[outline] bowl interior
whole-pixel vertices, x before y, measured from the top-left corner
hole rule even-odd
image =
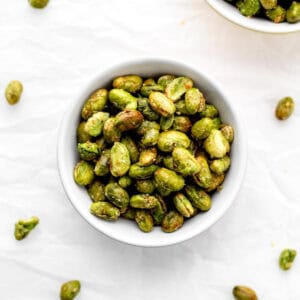
[[[206,0],[218,13],[222,15],[229,20],[243,27],[257,31],[269,33],[288,33],[293,32],[300,31],[300,23],[290,24],[286,22],[276,24],[273,22],[266,19],[260,18],[249,18],[241,15],[237,8],[224,0]]]
[[[74,99],[72,110],[67,112],[63,119],[58,141],[58,163],[61,179],[66,192],[70,200],[78,212],[94,227],[105,234],[117,240],[134,245],[154,247],[174,244],[188,239],[205,230],[221,217],[231,204],[239,189],[244,173],[246,161],[246,145],[245,140],[237,114],[233,110],[230,102],[221,91],[217,85],[199,71],[182,64],[169,61],[153,59],[155,60],[142,60],[119,65],[111,68],[103,72],[91,82],[87,85],[77,99]],[[80,117],[81,107],[89,95],[95,90],[110,84],[113,78],[121,75],[130,74],[138,74],[144,77],[156,76],[167,73],[178,75],[183,75],[191,77],[204,94],[208,101],[217,106],[220,112],[223,122],[230,123],[235,129],[235,139],[232,145],[232,164],[230,170],[227,174],[223,190],[219,193],[215,193],[213,197],[213,204],[211,210],[205,213],[199,215],[185,222],[184,226],[179,230],[170,234],[163,233],[159,227],[155,228],[152,232],[147,234],[140,231],[134,222],[121,219],[116,222],[109,222],[96,218],[90,214],[89,209],[91,201],[85,189],[78,186],[73,179],[73,169],[78,160],[78,156],[76,150],[76,130]]]

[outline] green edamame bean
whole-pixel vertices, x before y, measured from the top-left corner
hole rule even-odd
[[[135,216],[135,220],[139,228],[144,232],[151,232],[153,228],[153,219],[149,211],[143,210],[137,210]]]
[[[186,133],[190,130],[192,126],[192,122],[190,121],[189,117],[185,116],[176,116],[172,125],[172,130],[179,131]]]
[[[137,191],[144,194],[153,194],[153,193],[155,190],[155,186],[154,182],[150,179],[145,179],[143,180],[137,180],[135,186]]]
[[[185,188],[185,191],[192,204],[194,207],[199,209],[202,211],[208,211],[211,207],[211,199],[209,195],[204,191],[200,189],[195,186],[189,185],[188,184]]]
[[[96,137],[101,134],[104,126],[104,123],[108,120],[109,116],[109,113],[103,112],[99,112],[94,114],[86,121],[84,129],[90,136]]]
[[[105,195],[108,200],[114,205],[121,209],[127,208],[127,207],[129,203],[129,196],[126,190],[119,186],[119,184],[115,183],[110,183],[106,185],[105,190]]]
[[[99,156],[99,149],[97,144],[87,141],[89,142],[83,143],[79,143],[77,149],[78,147],[78,152],[82,160],[91,161],[95,159]]]
[[[140,154],[137,146],[135,142],[132,137],[128,136],[124,136],[126,137],[122,137],[121,142],[123,144],[126,146],[130,156],[130,161],[133,163],[137,162],[139,158]]]
[[[172,154],[173,162],[176,167],[176,171],[180,173],[181,175],[186,176],[193,175],[199,172],[200,170],[200,165],[194,156],[186,149],[182,147],[177,147],[173,150]]]
[[[115,120],[115,125],[118,130],[122,132],[135,129],[139,127],[142,123],[144,119],[143,115],[138,111],[134,110],[124,110],[116,115]]]
[[[218,129],[220,125],[220,121],[219,119],[215,119],[207,118],[205,117],[193,124],[191,131],[192,137],[199,140],[207,138],[212,130],[214,129]]]
[[[139,194],[131,196],[130,201],[130,206],[134,208],[145,209],[149,209],[154,208],[157,204],[158,201],[157,198],[148,194]]]
[[[141,89],[143,81],[141,77],[137,75],[128,75],[124,76],[121,76],[114,79],[113,83],[113,87],[117,89],[122,89],[130,93],[135,93],[139,91]]]
[[[14,235],[16,240],[22,240],[27,237],[30,232],[39,224],[39,218],[34,216],[29,219],[25,220],[19,220],[15,225],[15,230]]]
[[[175,206],[178,212],[182,215],[187,218],[189,218],[193,216],[195,212],[195,210],[191,203],[186,196],[182,193],[178,193],[174,196],[173,201]]]
[[[23,91],[23,86],[21,82],[16,80],[12,81],[7,85],[5,92],[5,96],[7,101],[10,105],[13,105],[19,102],[20,99]]]
[[[85,161],[79,161],[76,165],[74,169],[74,174],[73,174],[75,182],[79,185],[86,186],[84,185],[89,185],[94,180],[94,176],[93,167],[92,165]]]
[[[186,77],[178,77],[173,80],[167,85],[165,90],[166,96],[170,99],[175,102],[180,99],[180,97],[190,89],[193,87],[193,82],[190,78]]]
[[[175,172],[171,170],[164,168],[160,168],[155,171],[154,176],[154,177],[156,184],[170,191],[177,191],[181,190],[184,186],[185,185],[185,181],[183,177],[179,175]]]
[[[81,287],[80,281],[76,280],[72,280],[65,283],[61,286],[60,295],[60,299],[63,300],[72,300],[79,294]]]
[[[81,114],[82,118],[85,120],[89,119],[94,114],[103,110],[107,104],[108,92],[106,89],[100,89],[92,93],[92,94],[85,103],[82,109]]]
[[[176,109],[176,108],[173,102],[169,99],[162,93],[158,92],[152,92],[149,97],[149,102],[150,106],[155,112],[164,117],[170,117],[175,113]]]
[[[140,166],[148,166],[152,164],[156,161],[157,155],[157,149],[154,147],[150,147],[152,148],[148,148],[142,151],[141,152],[139,158],[139,162],[138,162]]]
[[[205,108],[205,99],[202,93],[196,88],[192,88],[188,90],[185,95],[185,105],[187,112],[191,115],[195,114],[204,110]]]
[[[172,130],[168,130],[170,131],[163,132],[159,134],[158,143],[158,149],[164,152],[171,152],[176,147],[182,147],[187,148],[189,147],[191,142],[187,135],[185,133],[178,131]]]
[[[109,167],[111,155],[111,150],[109,149],[104,149],[99,159],[96,163],[94,170],[95,174],[98,176],[104,176],[108,174],[109,172]]]
[[[120,141],[122,132],[116,127],[116,118],[114,117],[110,117],[104,124],[103,131],[103,135],[106,142],[108,143],[112,143]]]
[[[276,117],[280,120],[284,120],[288,119],[291,115],[293,113],[295,104],[294,105],[294,100],[290,97],[285,97],[278,102],[275,113]]]
[[[147,179],[153,176],[153,174],[158,168],[158,166],[156,165],[145,166],[141,166],[138,164],[132,164],[129,170],[129,175],[131,178],[138,179]]]
[[[209,153],[211,158],[221,158],[225,156],[230,150],[230,145],[226,138],[224,136],[219,130],[213,129],[210,133],[208,137],[204,142],[204,147],[207,153]]]
[[[110,170],[111,174],[115,177],[120,177],[126,174],[130,167],[131,162],[130,161],[130,156],[127,147],[123,144],[119,142],[115,142],[112,148],[111,149],[110,166]]]
[[[136,97],[135,97],[128,92],[122,89],[111,89],[109,93],[109,101],[117,108],[121,110],[126,110],[124,109],[132,110],[136,110],[137,108],[137,101]]]
[[[287,20],[290,23],[295,23],[300,21],[300,3],[295,1],[293,1],[291,5],[288,9],[286,14]]]
[[[162,230],[165,232],[170,233],[175,231],[182,227],[184,220],[182,215],[175,211],[169,211],[171,212],[167,213],[163,219],[162,224]]]
[[[120,215],[120,210],[109,202],[102,201],[100,202],[95,202],[91,204],[90,209],[91,214],[92,214],[102,219],[113,221],[118,219]]]
[[[95,180],[88,188],[88,193],[93,202],[98,202],[105,201],[105,185],[99,180]]]

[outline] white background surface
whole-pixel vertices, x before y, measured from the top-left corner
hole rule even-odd
[[[251,285],[262,300],[299,300],[300,261],[299,256],[290,272],[281,272],[277,265],[278,256],[283,247],[293,247],[300,250],[300,210],[299,173],[300,141],[299,137],[300,121],[299,107],[287,122],[279,122],[274,117],[274,108],[278,99],[287,95],[293,96],[300,106],[300,35],[267,35],[246,30],[230,23],[218,15],[202,0],[166,0],[162,1],[116,0],[105,1],[93,0],[51,0],[47,9],[40,11],[31,9],[26,0],[0,0],[0,133],[0,283],[1,299],[17,300],[26,299],[57,299],[61,283],[74,278],[82,281],[82,290],[77,299],[150,299],[190,299],[221,300],[232,299],[231,290],[235,284]],[[65,111],[88,79],[112,63],[141,56],[155,56],[177,59],[197,67],[218,79],[235,105],[239,106],[248,131],[249,151],[248,171],[240,193],[230,211],[214,226],[202,235],[179,245],[156,249],[144,249],[120,244],[96,232],[74,210],[65,195],[59,179],[56,163],[56,142],[59,123]],[[13,235],[15,220],[37,214],[41,220],[40,225],[22,242],[15,241]],[[12,79],[20,79],[24,85],[24,93],[21,102],[13,107],[8,106],[3,95],[6,84]]]

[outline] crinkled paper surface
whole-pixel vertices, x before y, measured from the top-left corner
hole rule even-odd
[[[230,23],[217,14],[202,0],[166,0],[162,1],[118,0],[51,0],[46,10],[32,10],[26,0],[0,0],[0,179],[0,287],[1,299],[17,300],[26,299],[57,300],[61,283],[70,279],[81,279],[82,290],[78,299],[96,300],[125,299],[186,299],[225,300],[232,299],[231,290],[235,284],[251,285],[262,300],[300,300],[300,258],[296,258],[294,266],[288,273],[279,270],[277,260],[282,247],[293,247],[300,250],[300,140],[299,136],[300,124],[300,34],[280,35],[269,35],[248,31]],[[232,207],[218,223],[200,236],[176,246],[156,249],[144,249],[121,244],[98,233],[81,218],[68,201],[60,182],[56,162],[56,142],[60,120],[88,79],[113,63],[128,59],[148,56],[165,57],[186,62],[215,77],[223,86],[232,101],[240,110],[247,129],[249,148],[248,168],[242,188]],[[37,214],[42,221],[26,240],[17,243],[13,236],[14,223],[17,219]],[[274,107],[278,99],[289,94],[298,100],[295,114],[287,122],[279,122],[274,117]],[[5,86],[12,79],[22,80],[25,89],[21,102],[13,107],[8,106],[3,97]]]

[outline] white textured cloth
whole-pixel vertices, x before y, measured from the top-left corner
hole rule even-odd
[[[225,300],[232,299],[231,290],[235,284],[251,285],[262,300],[300,300],[300,258],[296,258],[293,268],[288,273],[278,269],[278,257],[283,247],[293,247],[300,250],[300,138],[300,84],[300,34],[267,35],[246,30],[230,23],[217,14],[202,0],[166,0],[162,1],[118,0],[52,0],[45,10],[32,10],[26,0],[0,0],[0,142],[0,299],[11,300],[49,300],[58,298],[61,283],[71,279],[81,279],[82,289],[77,299],[100,300],[127,299],[184,299]],[[243,186],[233,206],[219,222],[200,236],[176,246],[154,249],[144,249],[121,244],[96,232],[81,218],[68,201],[59,179],[56,162],[56,143],[59,124],[64,112],[76,97],[86,80],[112,63],[141,56],[164,57],[186,62],[214,76],[222,85],[234,104],[239,107],[247,129],[249,148],[248,168]],[[15,220],[32,216],[40,216],[40,225],[22,242],[15,241],[13,234]],[[274,108],[279,98],[292,95],[297,101],[295,114],[286,122],[279,122],[274,117]],[[6,84],[13,79],[20,79],[24,85],[24,94],[19,104],[12,107],[7,105],[3,95]]]

